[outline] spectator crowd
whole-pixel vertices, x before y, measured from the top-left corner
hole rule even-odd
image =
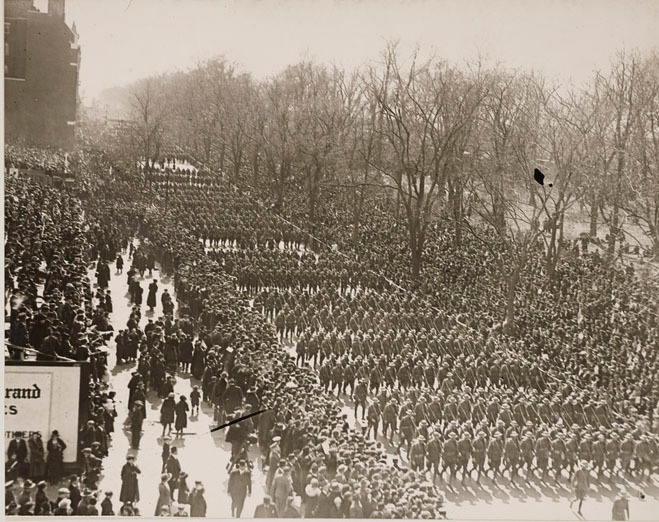
[[[188,487],[189,472],[182,470],[171,439],[182,436],[189,410],[211,404],[218,424],[261,411],[226,431],[232,458],[227,473],[232,515],[240,518],[256,465],[265,469],[267,495],[254,516],[325,518],[440,518],[447,515],[443,489],[454,491],[458,481],[478,489],[485,480],[518,488],[532,482],[573,484],[586,476],[602,484],[650,481],[659,461],[654,414],[659,396],[657,376],[657,287],[636,278],[633,267],[613,264],[595,251],[568,245],[552,277],[545,273],[538,244],[521,277],[514,329],[504,328],[506,286],[490,268],[496,255],[468,236],[455,243],[455,227],[446,219],[434,224],[428,239],[422,281],[412,279],[407,268],[404,231],[377,196],[360,218],[365,241],[355,241],[353,217],[341,215],[341,197],[322,210],[312,237],[300,226],[303,201],[283,210],[273,209],[249,187],[236,187],[220,176],[180,169],[169,159],[164,169],[145,168],[144,177],[99,185],[91,173],[82,185],[58,190],[19,179],[8,180],[5,191],[6,248],[5,291],[11,323],[6,358],[89,361],[91,398],[80,438],[81,473],[65,478],[56,454],[66,443],[53,434],[45,447],[38,436],[25,440],[20,432],[7,452],[7,514],[111,514],[112,492],[100,500],[98,479],[114,433],[114,394],[107,391],[107,345],[114,346],[118,363],[135,360],[138,364],[129,385],[129,426],[133,450],[140,448],[149,390],[164,400],[159,413],[164,437],[162,476],[148,478],[160,491],[155,515],[194,515],[206,516],[203,483]],[[108,285],[112,263],[121,274],[126,260],[126,282],[133,309],[125,328],[115,332],[109,322],[114,307]],[[140,467],[131,453],[123,469],[119,514],[138,514]],[[143,289],[145,271],[151,276],[157,260],[164,273],[174,277],[177,303],[153,280]],[[183,373],[198,383],[189,398],[174,392]],[[163,314],[144,323],[141,310],[157,306]],[[60,485],[57,499],[46,498],[46,481]],[[262,457],[253,462],[254,446]],[[95,284],[87,276],[93,267]]]

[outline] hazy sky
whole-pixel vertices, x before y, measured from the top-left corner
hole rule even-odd
[[[67,22],[76,22],[82,48],[81,93],[88,102],[105,88],[126,83],[150,74],[189,67],[199,60],[222,54],[259,78],[276,73],[289,64],[308,58],[352,68],[367,61],[377,60],[387,40],[399,39],[405,51],[417,45],[455,63],[471,59],[479,55],[508,66],[539,70],[564,82],[582,83],[596,69],[606,68],[613,53],[621,48],[645,50],[659,45],[659,0],[649,0],[273,0],[66,0]]]

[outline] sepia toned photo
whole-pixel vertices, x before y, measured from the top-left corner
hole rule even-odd
[[[521,520],[657,520],[659,509],[659,3],[649,0],[380,0],[4,0],[4,284],[5,292],[4,409],[5,516],[380,519]]]

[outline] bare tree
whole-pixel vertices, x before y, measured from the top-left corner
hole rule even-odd
[[[398,58],[395,45],[390,45],[385,54],[385,66],[382,72],[371,68],[365,80],[369,97],[374,100],[382,116],[382,128],[378,130],[385,145],[380,163],[371,162],[372,166],[385,177],[396,192],[405,212],[412,277],[417,279],[421,271],[423,249],[439,191],[443,190],[449,169],[453,168],[451,157],[462,135],[466,133],[483,97],[482,83],[446,65],[431,62],[419,63],[415,53],[408,68],[404,68]]]
[[[609,229],[608,254],[613,257],[617,241],[621,235],[622,216],[620,211],[628,196],[628,190],[625,182],[627,170],[629,166],[629,155],[637,110],[640,73],[639,57],[635,55],[627,55],[621,53],[612,65],[611,72],[607,76],[597,73],[593,93],[595,102],[599,108],[594,128],[595,136],[598,147],[596,154],[600,162],[600,167],[598,179],[600,196],[603,203],[600,207],[600,212]]]
[[[636,93],[637,100],[631,146],[631,164],[626,173],[625,186],[630,196],[621,202],[622,209],[637,222],[640,228],[650,241],[655,259],[659,257],[659,54],[655,53],[643,61]]]
[[[325,185],[343,171],[345,152],[348,146],[348,136],[357,108],[357,91],[354,77],[346,79],[344,72],[336,68],[329,70],[306,62],[295,67],[296,76],[293,86],[295,93],[295,123],[293,136],[297,150],[294,177],[305,190],[307,206],[307,218],[312,230],[316,224],[317,210]]]
[[[135,123],[134,128],[134,138],[143,154],[144,161],[157,160],[163,147],[166,130],[166,121],[168,110],[166,91],[163,87],[164,77],[150,77],[135,84],[130,92],[130,105],[133,119]]]
[[[264,84],[262,88],[263,109],[265,118],[262,124],[257,128],[261,133],[260,140],[262,144],[261,148],[267,173],[267,188],[274,193],[276,207],[281,208],[284,202],[286,188],[292,178],[292,167],[296,152],[293,136],[294,132],[294,93],[291,87],[291,83],[287,77],[291,75],[291,71],[287,70]]]
[[[532,77],[504,73],[492,72],[489,77],[489,89],[480,114],[479,139],[473,152],[474,156],[475,175],[472,181],[470,194],[471,206],[479,219],[463,220],[471,235],[484,245],[505,285],[506,305],[504,325],[506,332],[514,328],[517,292],[522,273],[526,269],[530,259],[538,253],[538,242],[543,232],[540,220],[545,211],[551,194],[545,190],[538,191],[537,196],[541,205],[528,205],[529,193],[535,189],[528,180],[532,178],[538,152],[540,118],[544,87],[542,82]]]
[[[539,149],[549,158],[551,170],[547,172],[553,182],[553,187],[543,208],[545,220],[542,237],[546,248],[545,256],[547,275],[552,278],[561,255],[564,242],[564,224],[566,212],[578,201],[581,195],[578,189],[580,179],[591,179],[595,165],[589,145],[589,137],[595,122],[597,107],[590,104],[584,97],[580,98],[571,93],[564,97],[553,91],[543,101],[544,116],[540,127],[542,139],[539,140]]]

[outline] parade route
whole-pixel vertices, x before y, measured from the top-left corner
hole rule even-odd
[[[144,423],[144,432],[139,450],[130,450],[130,432],[123,426],[128,414],[128,383],[138,363],[117,364],[114,338],[108,345],[110,352],[108,359],[110,391],[116,391],[116,409],[118,414],[108,456],[104,461],[104,468],[99,487],[100,491],[114,491],[113,502],[117,513],[120,506],[119,495],[121,488],[121,469],[129,452],[136,455],[136,463],[142,472],[139,478],[140,501],[137,505],[142,515],[153,516],[158,495],[158,484],[161,472],[162,427],[159,421],[159,411],[162,401],[153,390],[147,394],[147,416]],[[218,425],[213,421],[212,407],[202,402],[199,415],[189,416],[188,424],[183,437],[176,439],[172,434],[172,445],[177,447],[182,470],[189,474],[188,487],[193,488],[195,480],[202,480],[205,490],[205,498],[208,506],[207,517],[225,518],[231,516],[230,497],[227,493],[228,474],[226,470],[230,457],[230,444],[223,442],[227,430],[209,431]],[[117,276],[115,266],[111,264],[112,276],[109,287],[114,298],[114,309],[111,318],[115,333],[125,327],[131,311],[125,273],[131,263],[124,254],[126,264],[123,274]],[[253,493],[245,502],[243,517],[252,517],[255,507],[263,500],[265,479],[260,467],[259,449],[252,448],[250,456],[255,465],[252,475],[253,483]],[[154,313],[148,312],[148,307],[142,306],[141,329],[150,318],[156,320],[161,314],[160,295],[166,287],[176,303],[173,281],[156,269],[152,278],[157,278],[159,287],[158,304]],[[178,373],[176,379],[175,393],[189,396],[193,386],[202,384],[185,373]],[[147,271],[141,282],[146,287],[152,280]]]

